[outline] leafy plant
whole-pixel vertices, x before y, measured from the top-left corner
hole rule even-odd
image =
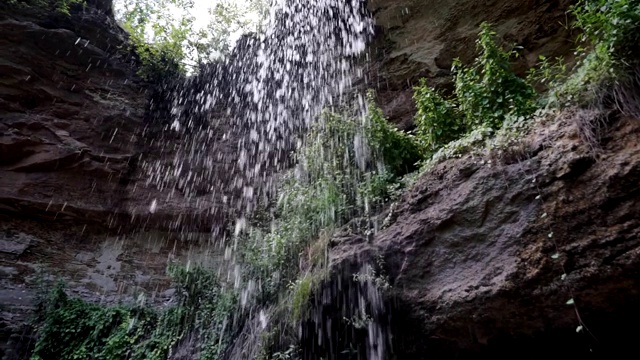
[[[422,157],[420,146],[415,138],[411,135],[406,133],[389,123],[382,111],[375,103],[373,90],[367,93],[367,102],[368,108],[366,136],[370,145],[382,158],[384,162],[386,170],[395,176],[401,176],[416,169],[416,163],[420,161]]]
[[[543,55],[539,55],[538,62],[535,67],[531,68],[528,73],[527,82],[533,86],[539,86],[551,91],[555,90],[561,84],[566,80],[568,72],[567,65],[562,57],[558,57],[552,60]]]
[[[418,138],[423,142],[423,146],[429,151],[435,151],[443,145],[458,138],[467,131],[462,116],[458,113],[456,103],[443,98],[441,94],[427,85],[426,79],[421,79],[418,87],[414,87],[414,99],[416,103],[417,111],[415,118]]]
[[[533,88],[523,79],[517,76],[511,69],[510,58],[518,53],[514,51],[505,51],[494,40],[496,34],[488,23],[482,23],[477,44],[480,54],[471,66],[465,68],[459,59],[455,60],[453,66],[455,73],[455,89],[460,110],[464,114],[468,129],[472,129],[481,125],[486,125],[498,130],[507,116],[529,116],[536,110],[535,102],[536,94]]]
[[[576,27],[583,31],[580,37],[581,45],[577,52],[581,58],[574,71],[557,89],[559,95],[556,103],[563,105],[567,103],[600,107],[607,97],[611,98],[616,107],[634,116],[640,116],[640,46],[640,0],[582,0],[573,7],[572,11],[576,18]]]
[[[447,100],[437,91],[427,85],[426,79],[421,79],[419,85],[414,88],[414,98],[417,109],[415,120],[417,127],[417,136],[429,158],[442,158],[444,154],[459,153],[470,141],[477,144],[477,139],[484,141],[485,135],[501,128],[507,119],[527,117],[533,114],[537,107],[536,101],[537,95],[533,87],[526,81],[515,74],[511,69],[510,58],[518,54],[514,51],[505,51],[494,40],[496,34],[487,23],[482,23],[477,43],[479,55],[469,67],[464,67],[459,59],[455,60],[453,66],[455,77],[455,96]],[[545,67],[536,72],[532,72],[529,77],[530,82],[545,81],[552,73],[552,69],[548,62],[543,62]],[[458,140],[464,137],[464,141]]]
[[[576,19],[576,26],[583,30],[581,40],[593,44],[595,52],[601,55],[607,54],[611,61],[618,63],[629,61],[638,62],[640,47],[640,1],[636,0],[581,0],[573,9]]]
[[[58,12],[66,15],[70,15],[71,6],[76,5],[85,5],[87,0],[9,0],[6,2],[10,5],[12,5],[36,7]]]
[[[177,304],[161,312],[153,310],[142,303],[135,305],[105,306],[86,302],[81,299],[69,297],[64,290],[64,286],[60,284],[53,290],[47,300],[40,305],[37,323],[39,328],[37,341],[32,360],[51,359],[114,359],[165,360],[177,344],[188,335],[196,334],[199,340],[200,360],[218,359],[228,340],[229,329],[225,327],[236,308],[235,293],[223,290],[216,277],[209,271],[199,267],[189,269],[173,266],[169,269],[175,281]]]

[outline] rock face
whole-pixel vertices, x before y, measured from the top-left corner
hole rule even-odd
[[[373,61],[368,73],[368,84],[376,89],[385,114],[402,128],[411,128],[415,107],[412,100],[412,87],[424,76],[432,86],[445,86],[450,80],[450,70],[453,59],[458,57],[466,64],[474,58],[476,51],[475,44],[480,24],[485,21],[493,24],[496,31],[504,41],[506,46],[517,45],[523,47],[518,63],[514,65],[517,71],[525,71],[536,63],[540,54],[549,57],[563,56],[569,59],[573,49],[573,36],[568,25],[572,18],[566,13],[573,0],[519,0],[515,1],[435,0],[413,1],[407,0],[371,0],[368,5],[376,20],[379,34],[375,43],[371,46],[370,57]]]
[[[370,240],[346,231],[335,238],[330,259],[338,271],[335,280],[317,296],[319,317],[302,324],[301,331],[315,347],[318,338],[329,339],[319,347],[308,349],[307,358],[347,358],[344,346],[367,341],[366,328],[344,336],[337,324],[344,320],[344,310],[371,288],[351,284],[353,273],[380,257],[392,288],[377,316],[390,336],[386,349],[397,359],[539,358],[543,356],[613,358],[630,349],[637,331],[630,331],[638,322],[640,239],[640,126],[637,119],[612,118],[598,146],[585,145],[579,134],[595,115],[576,110],[540,122],[530,135],[509,151],[446,161],[425,174],[399,202],[392,215],[395,221]],[[211,215],[219,200],[207,187],[183,189],[178,181],[164,188],[149,185],[149,163],[158,164],[158,177],[176,153],[199,150],[165,129],[172,119],[150,122],[145,111],[149,88],[138,76],[126,48],[126,34],[113,22],[111,1],[91,0],[86,8],[73,8],[70,15],[0,4],[0,285],[0,359],[21,359],[28,351],[30,331],[26,318],[42,288],[55,278],[64,278],[72,292],[95,302],[127,301],[142,293],[159,306],[172,294],[165,270],[168,259],[221,263],[210,229],[219,219]],[[433,0],[428,1],[374,0],[369,2],[382,34],[373,45],[369,79],[378,89],[380,101],[387,114],[402,127],[411,127],[411,87],[421,76],[445,87],[452,58],[459,56],[467,62],[473,57],[477,26],[483,21],[494,22],[505,40],[525,47],[518,69],[532,65],[538,54],[564,55],[571,51],[571,36],[562,26],[569,1],[521,1]],[[208,139],[216,149],[235,148],[234,140],[213,133]],[[208,84],[207,78],[195,78],[194,92]],[[225,186],[236,178],[215,174]],[[161,141],[144,142],[157,133],[162,133]],[[209,179],[205,164],[194,164]],[[216,169],[234,168],[220,161]]]
[[[640,318],[637,306],[640,301],[640,186],[640,124],[637,119],[623,118],[613,119],[595,152],[581,140],[582,119],[595,117],[591,112],[577,110],[544,120],[520,145],[501,154],[495,153],[446,161],[428,172],[399,202],[394,214],[395,222],[376,236],[370,244],[364,239],[345,235],[332,250],[332,263],[350,268],[355,264],[373,260],[374,253],[381,255],[392,287],[388,308],[394,355],[401,359],[540,358],[546,356],[570,358],[582,357],[603,359],[614,358],[632,350],[637,331],[631,330]]]
[[[0,139],[0,169],[2,176],[0,183],[0,200],[5,211],[40,213],[51,217],[62,210],[60,217],[97,218],[117,208],[119,197],[112,194],[122,191],[123,187],[118,181],[129,169],[137,144],[136,133],[141,126],[145,99],[144,88],[137,84],[127,83],[126,79],[135,79],[134,70],[116,56],[116,50],[124,44],[124,33],[102,13],[89,10],[80,21],[93,21],[93,27],[100,23],[102,28],[92,28],[93,34],[86,33],[81,29],[51,28],[51,24],[39,22],[35,19],[27,20],[5,13],[0,23],[0,29],[4,35],[0,43],[3,71],[0,80],[2,135]],[[97,33],[110,39],[94,39]]]
[[[192,202],[182,200],[183,194],[147,186],[145,174],[138,169],[138,162],[151,158],[153,147],[143,140],[146,131],[154,126],[144,119],[149,86],[136,77],[136,68],[127,49],[126,34],[114,21],[110,1],[89,1],[87,7],[72,7],[70,15],[22,5],[0,4],[0,150],[0,359],[22,359],[29,343],[29,329],[24,324],[40,289],[55,279],[64,279],[71,291],[93,301],[125,301],[145,292],[150,300],[160,304],[170,295],[169,280],[165,271],[168,258],[217,261],[216,255],[201,247],[213,241],[210,236],[196,233],[170,234],[163,231],[180,217],[203,218]],[[208,230],[208,224],[193,222],[196,226],[187,231]]]

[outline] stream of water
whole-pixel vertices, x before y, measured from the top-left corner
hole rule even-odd
[[[257,36],[244,36],[226,61],[203,68],[199,74],[174,90],[172,96],[172,119],[166,127],[167,132],[175,133],[180,140],[173,147],[174,160],[145,163],[150,183],[160,188],[176,188],[183,194],[183,198],[208,216],[216,217],[220,211],[233,217],[223,220],[235,224],[235,236],[245,227],[247,217],[260,202],[274,194],[276,179],[280,171],[292,165],[290,153],[299,146],[305,132],[317,119],[323,109],[344,102],[345,97],[354,98],[354,81],[363,77],[361,65],[367,41],[373,32],[373,23],[360,0],[275,0],[272,5],[265,32]],[[382,330],[374,320],[368,323],[367,358],[375,360],[384,358],[386,340]],[[367,281],[353,300],[362,310],[373,307],[376,312],[383,308],[380,296],[371,280]],[[232,266],[228,277],[239,289],[244,305],[250,304],[251,294],[256,291],[258,279],[242,279],[241,266]],[[354,112],[363,118],[366,113],[366,106],[360,94]],[[261,309],[255,309],[263,329],[269,320]],[[236,247],[231,240],[226,251],[226,257],[233,260]],[[220,236],[226,229],[214,226],[211,231],[213,238]]]

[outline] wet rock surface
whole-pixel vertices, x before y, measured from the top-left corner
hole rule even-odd
[[[199,203],[184,200],[184,193],[149,186],[137,163],[156,155],[144,132],[155,125],[144,116],[151,87],[136,76],[136,62],[129,51],[126,34],[113,19],[110,1],[90,1],[86,7],[72,7],[70,15],[22,5],[15,7],[5,3],[0,5],[0,163],[0,359],[24,359],[33,341],[28,321],[36,299],[56,280],[64,280],[71,292],[93,302],[114,303],[135,300],[141,293],[160,307],[172,296],[166,270],[167,260],[184,261],[188,258],[198,262],[219,261],[215,246],[203,248],[215,240],[208,233],[212,220]],[[165,232],[181,218],[188,218],[190,227],[182,235]],[[168,161],[172,160],[170,148],[166,153]]]
[[[368,6],[376,20],[378,35],[371,47],[369,58],[373,60],[368,71],[368,84],[378,90],[378,99],[386,115],[403,129],[412,127],[415,106],[412,99],[412,88],[423,77],[427,78],[430,85],[449,89],[452,60],[458,57],[465,63],[471,62],[477,52],[475,44],[480,24],[485,21],[494,24],[494,28],[507,47],[515,45],[523,47],[514,66],[517,71],[524,72],[536,63],[540,54],[552,58],[557,56],[572,57],[574,36],[567,25],[572,20],[566,11],[573,2],[569,0],[538,1],[534,0],[501,1],[449,0],[429,0],[421,1],[399,0],[370,0]]]
[[[397,204],[394,223],[382,231],[369,243],[361,237],[345,235],[337,237],[331,256],[334,264],[373,263],[376,255],[381,255],[392,287],[388,302],[395,355],[399,358],[436,359],[491,357],[537,359],[543,356],[585,357],[602,359],[620,356],[631,349],[636,331],[629,331],[638,320],[640,243],[640,206],[638,184],[640,180],[640,124],[636,119],[622,118],[611,123],[596,156],[580,139],[575,113],[569,112],[538,127],[523,143],[532,150],[516,161],[505,161],[510,154],[478,156],[445,161],[428,172]]]

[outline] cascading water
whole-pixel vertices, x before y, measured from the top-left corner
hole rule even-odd
[[[357,58],[363,53],[368,37],[372,35],[373,27],[361,0],[275,0],[272,5],[265,32],[258,37],[248,35],[241,38],[232,54],[224,61],[202,67],[199,73],[174,88],[171,97],[171,120],[165,122],[161,139],[162,147],[174,156],[172,161],[149,161],[142,165],[149,175],[149,182],[160,188],[170,188],[175,196],[201,212],[202,216],[194,219],[180,218],[171,222],[173,227],[182,231],[205,218],[216,219],[210,222],[213,243],[221,243],[230,222],[235,224],[235,235],[244,228],[245,220],[259,204],[274,195],[277,173],[293,165],[290,153],[299,146],[305,132],[318,118],[324,108],[342,103],[347,95],[350,99],[356,92],[352,81],[363,76]],[[382,306],[379,292],[367,281],[350,297],[356,312],[374,311],[374,318],[378,316]],[[368,325],[367,359],[384,359],[386,340],[379,325],[375,321]],[[242,296],[243,306],[251,306],[250,298],[262,279],[244,279],[237,263],[230,275]],[[253,318],[263,329],[268,320],[263,311],[256,307]],[[361,95],[354,113],[363,118],[367,110]],[[236,243],[226,242],[226,257],[233,260]],[[365,164],[367,151],[357,151],[357,164]],[[162,207],[162,201],[176,201],[172,199],[156,199],[152,207]],[[358,149],[361,138],[357,137],[352,140]]]
[[[149,174],[149,181],[159,187],[178,187],[190,200],[199,197],[198,192],[213,193],[216,200],[223,200],[228,208],[236,210],[240,216],[253,210],[258,199],[272,191],[271,174],[290,164],[286,161],[304,130],[313,122],[324,107],[340,99],[351,87],[353,79],[362,75],[353,60],[364,51],[367,37],[372,34],[372,23],[363,10],[363,3],[359,0],[325,0],[315,1],[293,0],[278,0],[273,3],[265,32],[258,38],[250,36],[243,38],[227,61],[205,67],[201,73],[173,92],[173,119],[165,130],[177,133],[181,140],[175,147],[175,160],[170,164],[155,162],[145,164]],[[219,171],[222,164],[224,171]]]

